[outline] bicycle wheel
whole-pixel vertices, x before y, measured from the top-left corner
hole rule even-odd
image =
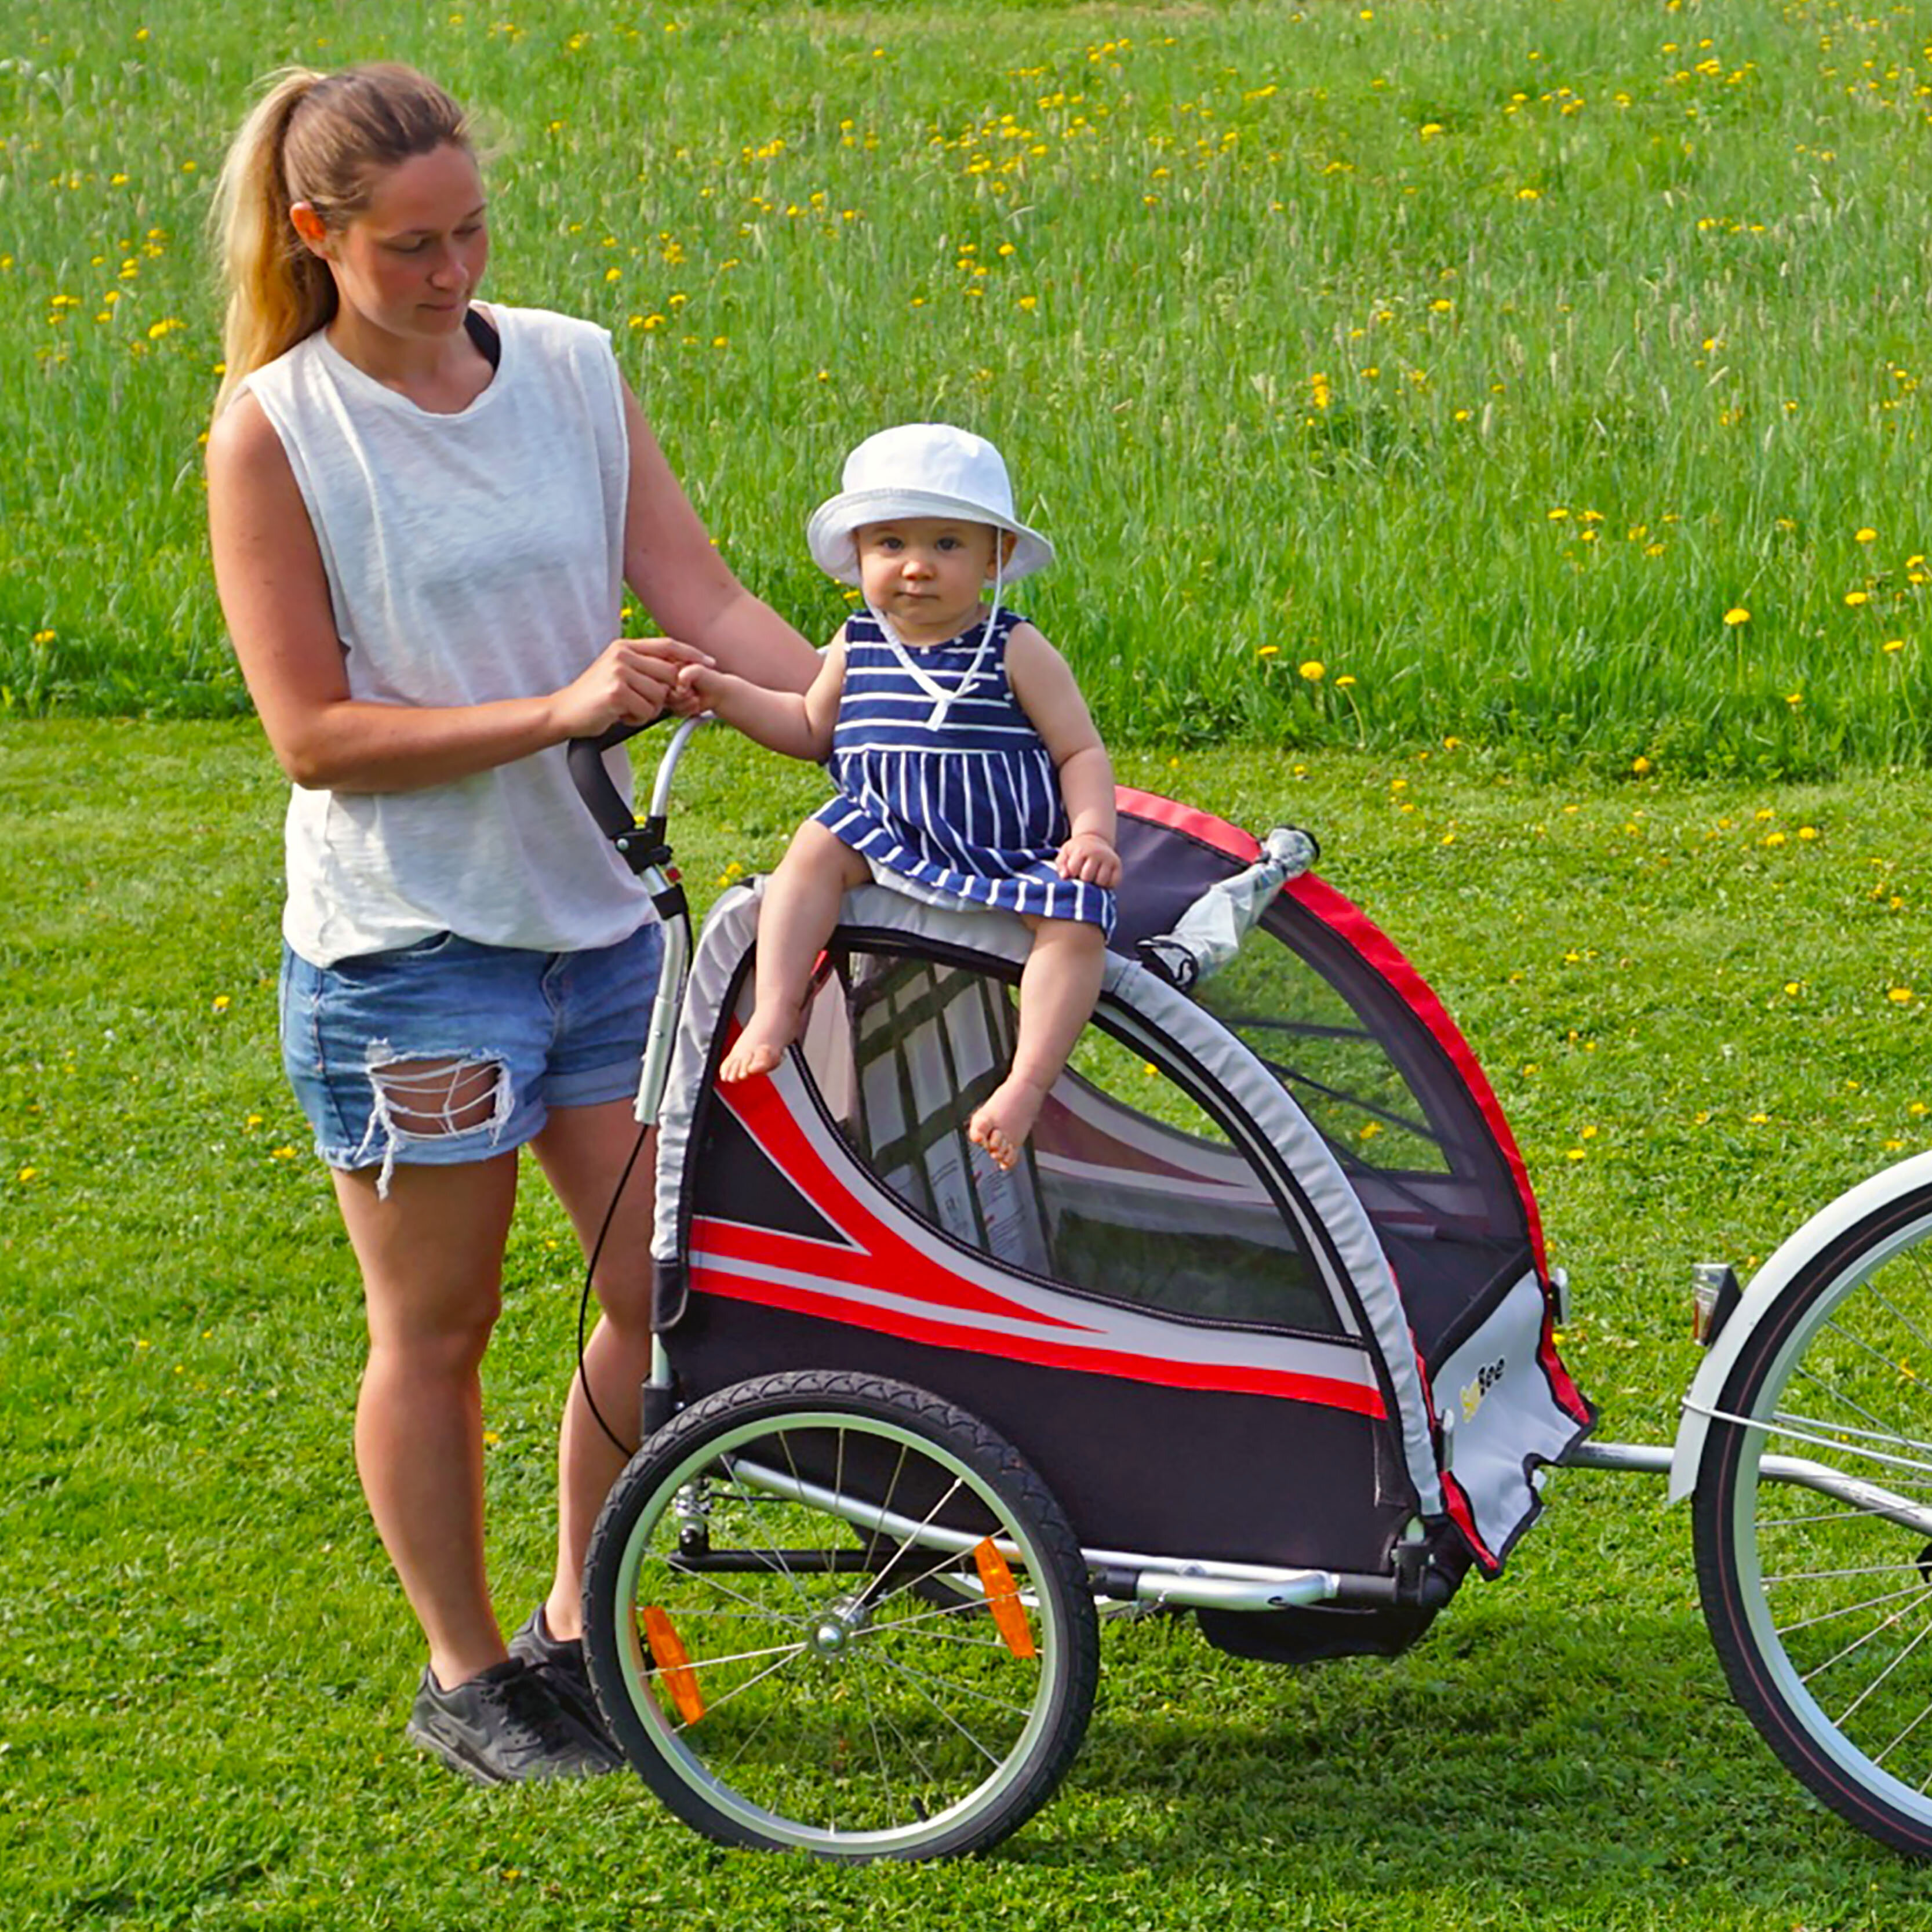
[[[850,1860],[933,1857],[984,1848],[1014,1830],[1049,1796],[1078,1748],[1091,1710],[1099,1664],[1096,1618],[1078,1546],[1060,1510],[1016,1451],[990,1430],[932,1395],[876,1376],[802,1370],[740,1384],[700,1401],[648,1440],[610,1492],[586,1567],[586,1654],[599,1701],[632,1763],[684,1821],[719,1841]],[[932,1586],[950,1577],[962,1580],[936,1602]]]
[[[1825,1248],[1792,1281],[1748,1339],[1721,1394],[1699,1469],[1693,1514],[1696,1565],[1704,1613],[1737,1701],[1786,1766],[1831,1808],[1871,1835],[1916,1856],[1932,1855],[1932,1190],[1921,1188],[1880,1208]]]

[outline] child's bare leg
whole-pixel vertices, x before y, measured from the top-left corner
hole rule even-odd
[[[864,860],[815,820],[808,820],[796,832],[784,856],[766,883],[760,908],[755,968],[754,1012],[718,1068],[721,1081],[734,1082],[770,1071],[796,1036],[813,964],[837,922],[840,901],[845,891],[866,881],[871,875]]]
[[[973,1116],[968,1133],[1003,1168],[1011,1168],[1034,1126],[1048,1091],[1060,1072],[1098,998],[1104,974],[1106,944],[1100,927],[1084,922],[1027,917],[1034,940],[1021,979],[1018,1036],[1013,1060],[1006,1078]]]

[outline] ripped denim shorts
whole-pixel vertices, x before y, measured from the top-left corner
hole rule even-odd
[[[476,1162],[519,1146],[542,1131],[550,1108],[593,1105],[634,1095],[662,955],[662,930],[653,920],[614,946],[554,954],[488,946],[441,933],[408,946],[315,967],[284,945],[278,995],[284,1066],[326,1164],[343,1170],[378,1166],[384,1193],[395,1164],[447,1165]]]

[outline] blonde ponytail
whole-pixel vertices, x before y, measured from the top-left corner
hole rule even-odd
[[[364,207],[382,171],[447,143],[470,148],[467,116],[443,90],[410,68],[380,62],[328,74],[293,67],[274,74],[233,142],[219,178],[212,218],[214,243],[228,296],[224,331],[225,370],[214,408],[218,416],[245,377],[328,323],[338,307],[335,283],[328,266],[297,236],[290,210],[296,201],[310,202],[328,227],[339,228]]]

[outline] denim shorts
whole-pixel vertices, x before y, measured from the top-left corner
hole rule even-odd
[[[326,1164],[342,1170],[379,1166],[384,1192],[395,1164],[449,1165],[475,1162],[520,1145],[542,1131],[551,1108],[594,1105],[634,1095],[662,953],[662,929],[652,921],[615,946],[581,952],[552,953],[490,946],[440,933],[408,946],[314,966],[284,945],[278,996],[284,1066]]]

